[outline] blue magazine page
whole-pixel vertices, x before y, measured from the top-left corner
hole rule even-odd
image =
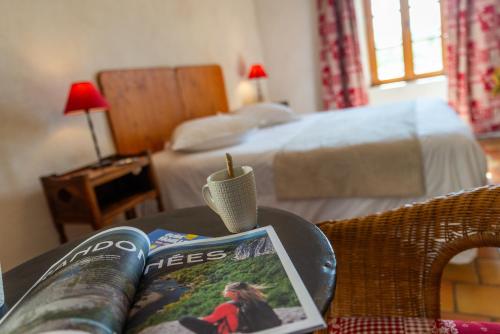
[[[162,229],[157,229],[147,234],[151,242],[150,249],[152,250],[163,246],[185,242],[204,239],[208,239],[206,237],[194,234],[189,234],[183,233]]]

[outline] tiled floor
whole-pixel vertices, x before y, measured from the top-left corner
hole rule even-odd
[[[472,263],[463,265],[458,265],[448,264],[443,275],[441,289],[441,305],[442,317],[445,319],[453,319],[487,321],[493,321],[500,322],[500,253],[499,249],[493,248],[479,248],[478,255]],[[488,157],[488,166],[490,182],[496,184],[500,184],[500,139],[494,139],[480,142]]]
[[[441,291],[441,302],[442,318],[447,319],[478,320],[487,321],[495,321],[500,322],[500,253],[498,249],[494,248],[479,248],[478,255],[472,263],[461,265],[457,265],[449,264],[445,269],[442,280]]]

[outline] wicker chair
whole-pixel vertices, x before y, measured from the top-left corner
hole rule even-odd
[[[391,211],[366,217],[347,220],[322,222],[318,225],[331,241],[337,260],[337,280],[334,300],[327,316],[331,318],[350,317],[414,317],[432,319],[440,319],[440,284],[443,268],[454,255],[469,248],[493,246],[500,247],[500,186],[487,186],[470,191],[466,191],[436,198],[423,203],[410,205]]]

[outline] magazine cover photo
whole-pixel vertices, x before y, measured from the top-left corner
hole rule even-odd
[[[190,245],[160,247],[150,253],[134,302],[128,316],[125,332],[129,334],[178,333],[221,333],[286,333],[320,326],[323,322],[304,286],[272,228],[263,228],[247,234],[194,242]]]

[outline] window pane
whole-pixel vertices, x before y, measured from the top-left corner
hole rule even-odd
[[[439,38],[435,38],[422,41],[414,42],[412,44],[413,53],[414,71],[417,74],[439,71],[443,69],[442,58],[442,51],[441,38],[437,37]]]
[[[417,41],[439,36],[441,35],[441,18],[439,1],[433,0],[421,0],[415,1],[410,1],[409,9],[410,19],[410,29],[412,37],[412,41]]]
[[[389,14],[391,15],[395,13],[399,13],[400,9],[400,0],[372,0],[371,3],[372,15],[375,17],[380,17],[380,18],[384,17]]]
[[[401,17],[399,11],[394,15],[389,15],[386,17],[374,17],[373,21],[373,25],[375,45],[376,49],[381,49],[393,47],[397,46],[402,44],[402,34]]]
[[[403,49],[401,44],[400,46],[384,49],[376,50],[377,64],[377,71],[379,80],[383,80],[397,78],[404,76],[404,70]]]

